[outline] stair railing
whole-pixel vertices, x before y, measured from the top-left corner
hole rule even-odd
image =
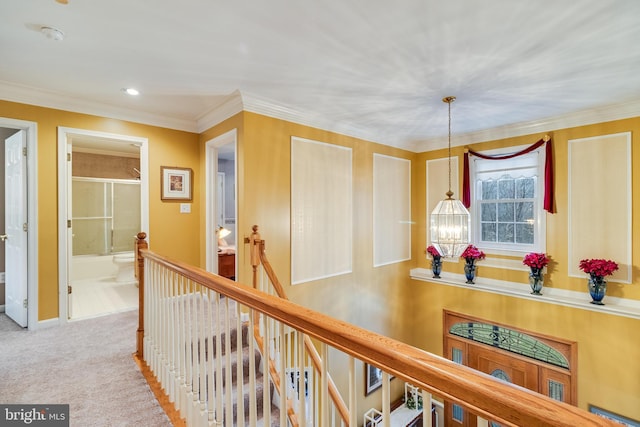
[[[140,314],[137,332],[137,357],[152,371],[168,398],[188,426],[255,426],[259,418],[262,425],[286,427],[290,425],[311,426],[357,425],[356,393],[363,390],[357,387],[355,371],[356,359],[382,369],[382,396],[388,398],[391,375],[422,390],[423,402],[430,402],[432,397],[459,405],[485,419],[509,426],[616,426],[612,422],[578,408],[513,385],[398,341],[366,330],[253,288],[178,261],[171,260],[148,250],[144,233],[139,233],[136,246],[140,295]],[[329,361],[329,350],[342,357],[348,369],[347,422],[339,411],[330,410]],[[250,356],[246,367],[239,350],[236,359],[232,359],[232,345],[244,341],[243,330],[254,331],[258,327],[264,344],[263,360],[274,360],[278,373],[269,379],[270,368]],[[319,362],[312,362],[305,343],[308,337],[318,347]],[[305,381],[306,367],[320,364],[320,378]],[[382,407],[383,426],[390,427],[388,402]],[[270,381],[281,384],[282,397],[271,392]],[[248,353],[254,355],[254,339],[247,339]],[[281,408],[277,419],[270,419],[273,406]],[[304,399],[306,392],[316,394],[320,399]],[[431,417],[423,417],[423,426],[431,426]],[[293,401],[292,409],[288,409],[283,400]],[[236,379],[244,378],[248,372],[248,385]],[[262,382],[255,381],[263,371]],[[259,393],[264,397],[260,405]],[[289,390],[296,392],[292,398]],[[233,397],[247,395],[243,399]]]
[[[253,225],[251,237],[244,239],[250,246],[250,254],[252,270],[252,281],[254,289],[288,300],[287,296],[265,253],[265,241],[261,239],[257,225]],[[304,350],[308,355],[308,359],[302,361],[290,359],[287,365],[290,372],[295,372],[294,377],[300,378],[299,372],[305,372],[305,391],[310,383],[316,383],[318,379],[322,381],[323,377],[321,357],[309,336],[305,335],[303,340]],[[331,407],[339,417],[343,426],[357,425],[356,413],[351,414],[351,420],[348,408],[329,373],[327,371],[326,378]],[[290,406],[299,403],[299,386],[287,389],[291,397],[287,401]],[[262,266],[262,275],[259,274],[259,266]],[[312,397],[317,397],[317,393],[311,393]],[[316,406],[320,406],[318,402],[314,402]],[[304,395],[309,396],[309,391]],[[308,368],[313,369],[310,373]]]

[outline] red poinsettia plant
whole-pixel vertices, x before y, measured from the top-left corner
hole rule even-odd
[[[582,259],[579,264],[579,268],[586,273],[595,276],[604,277],[613,274],[618,268],[618,264],[614,261],[602,259]]]
[[[433,245],[429,245],[426,250],[428,254],[430,254],[434,259],[438,258],[442,256],[437,249]]]
[[[542,269],[548,264],[550,260],[548,256],[544,253],[528,253],[523,260],[523,264],[528,266],[532,268]]]
[[[466,258],[464,259],[468,261],[475,260],[480,260],[485,258],[485,253],[477,248],[476,246],[469,244],[465,249],[460,256],[462,258]]]

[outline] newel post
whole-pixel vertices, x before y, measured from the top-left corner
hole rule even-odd
[[[249,239],[250,245],[251,262],[253,273],[252,281],[254,289],[257,289],[257,268],[260,263],[260,253],[259,255],[260,248],[258,244],[261,240],[260,235],[258,232],[258,226],[254,225],[252,228],[253,231]]]
[[[148,249],[148,244],[146,240],[146,232],[139,232],[136,237],[135,244],[136,262],[134,270],[136,278],[138,279],[139,299],[139,313],[138,328],[136,334],[136,354],[139,359],[143,360],[144,317],[144,260],[141,251]]]

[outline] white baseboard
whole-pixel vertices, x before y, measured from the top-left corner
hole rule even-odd
[[[60,324],[60,319],[58,318],[53,318],[45,320],[41,321],[38,321],[37,324],[36,328],[29,328],[30,330],[37,329],[42,329],[59,326]]]
[[[0,313],[6,312],[5,311],[5,305],[0,305]]]

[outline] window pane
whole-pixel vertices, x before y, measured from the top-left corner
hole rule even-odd
[[[458,364],[462,364],[463,362],[463,353],[461,349],[456,348],[452,348],[452,361],[453,361]]]
[[[508,202],[506,203],[498,203],[498,222],[514,222],[514,202]]]
[[[535,178],[522,178],[516,180],[516,193],[515,198],[535,198]]]
[[[496,240],[496,224],[494,223],[482,223],[482,241],[489,242],[495,242]]]
[[[564,388],[563,384],[552,380],[548,380],[549,396],[553,399],[560,401],[564,401]]]
[[[497,199],[497,182],[492,180],[487,180],[489,181],[483,181],[482,184],[482,200],[493,200]]]
[[[532,223],[534,218],[533,216],[534,202],[516,202],[515,205],[515,222],[525,222]]]
[[[498,193],[499,199],[513,199],[515,196],[515,185],[513,179],[502,179],[498,181]]]
[[[496,220],[496,215],[497,205],[494,203],[482,203],[481,208],[481,221],[490,221],[495,222]]]
[[[510,243],[514,242],[514,224],[510,223],[498,223],[498,242]]]
[[[527,244],[534,244],[534,229],[533,224],[516,224],[516,243]]]
[[[452,407],[452,416],[453,420],[461,423],[464,421],[463,414],[463,408],[457,404],[453,404]]]

